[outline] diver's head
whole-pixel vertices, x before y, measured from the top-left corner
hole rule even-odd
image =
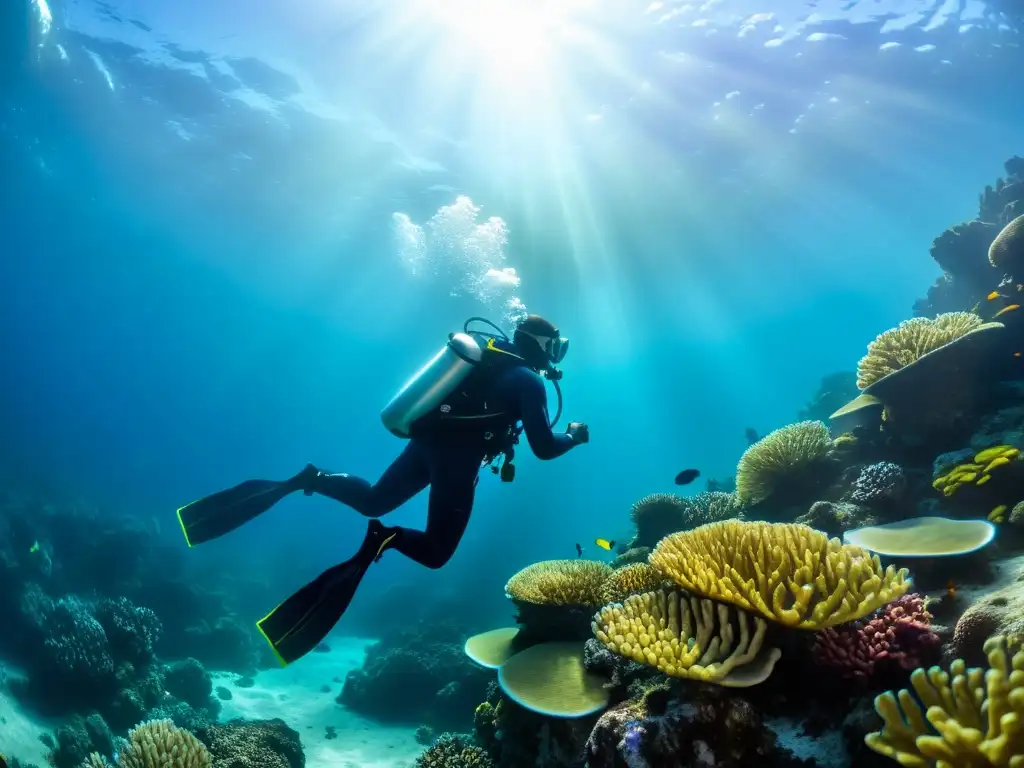
[[[528,364],[537,369],[548,369],[564,360],[568,347],[568,339],[561,336],[559,330],[549,321],[537,315],[529,315],[519,322],[513,334],[513,342]]]

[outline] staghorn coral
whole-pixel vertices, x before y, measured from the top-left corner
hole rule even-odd
[[[636,533],[629,545],[631,549],[654,546],[664,536],[682,529],[687,507],[687,500],[675,494],[659,493],[645,496],[633,504],[630,514]]]
[[[969,312],[951,312],[938,315],[935,319],[918,317],[903,321],[900,325],[881,333],[868,345],[867,354],[858,362],[858,388],[865,390],[884,378],[911,365],[926,355],[971,333],[1001,324],[985,323],[981,317]]]
[[[764,501],[784,484],[798,481],[804,473],[812,471],[828,458],[831,445],[831,437],[827,426],[819,421],[804,421],[784,427],[774,431],[749,447],[740,458],[737,469],[736,488],[736,501],[743,507]]]
[[[950,497],[964,485],[982,486],[991,480],[992,472],[1021,458],[1021,451],[1013,445],[997,445],[983,450],[975,454],[972,461],[958,464],[937,475],[932,484],[935,489],[942,492],[944,496]]]
[[[820,629],[863,617],[907,592],[910,586],[906,569],[882,568],[879,559],[860,548],[846,545],[804,525],[755,522],[723,521],[664,538],[651,555],[650,563],[681,587],[699,595],[728,602],[785,625],[805,629]]]
[[[646,562],[632,564],[612,571],[602,587],[602,598],[604,603],[610,603],[621,602],[631,595],[638,594],[654,590],[665,578]]]
[[[854,483],[850,498],[855,503],[869,503],[895,499],[899,498],[905,492],[907,484],[906,478],[903,468],[892,462],[884,461],[869,465],[862,470]]]
[[[882,731],[867,734],[865,742],[869,748],[909,768],[951,768],[962,767],[1023,768],[1024,761],[1024,655],[1019,638],[996,636],[984,644],[990,669],[968,668],[963,660],[954,660],[948,673],[937,667],[915,670],[910,679],[918,700],[907,690],[883,693],[875,699],[875,709],[885,722]]]
[[[129,732],[127,743],[120,751],[118,758],[118,768],[211,768],[212,763],[211,757],[205,745],[189,732],[176,727],[170,720],[152,720],[140,724]]]
[[[592,628],[596,638],[612,652],[656,668],[666,675],[733,687],[744,687],[763,682],[770,674],[780,655],[779,649],[762,647],[767,624],[763,619],[751,616],[731,606],[686,595],[675,590],[660,590],[630,597],[623,603],[606,606],[595,617]],[[740,630],[736,638],[734,623]]]
[[[844,677],[865,681],[871,680],[877,673],[879,664],[894,662],[902,669],[909,670],[916,668],[938,651],[939,636],[930,629],[931,616],[925,608],[924,599],[917,593],[906,595],[876,611],[873,617],[825,629],[817,633],[812,653],[818,663],[836,669]]]
[[[456,734],[446,733],[438,737],[434,744],[418,757],[415,764],[417,768],[493,768],[494,764],[485,750],[472,744],[468,738]]]
[[[517,603],[553,606],[588,606],[597,607],[603,603],[601,588],[612,570],[606,563],[587,560],[550,560],[535,563],[519,571],[507,583],[505,589],[507,597]]]

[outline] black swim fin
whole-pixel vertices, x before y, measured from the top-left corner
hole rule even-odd
[[[318,473],[314,465],[307,465],[306,469],[286,481],[250,480],[233,487],[202,498],[178,509],[177,516],[189,547],[215,539],[234,530],[268,510],[286,496],[297,490],[304,490]]]
[[[349,560],[327,570],[288,598],[256,624],[283,666],[290,664],[313,650],[329,633],[337,623],[351,602],[363,577],[371,564],[377,560],[397,535],[397,530],[386,528],[377,519],[369,520],[366,536],[358,552]]]

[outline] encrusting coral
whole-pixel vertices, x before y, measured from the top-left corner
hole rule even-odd
[[[731,606],[687,595],[675,590],[660,590],[630,597],[623,603],[606,606],[595,617],[593,631],[598,640],[612,652],[656,668],[666,675],[733,687],[745,687],[762,682],[768,677],[781,654],[777,648],[762,648],[767,625],[763,618],[751,616]]]
[[[783,427],[774,431],[747,448],[739,460],[736,479],[736,501],[743,506],[756,504],[765,500],[787,483],[799,482],[803,473],[813,471],[816,466],[828,459],[832,443],[828,427],[820,421],[804,421]]]
[[[632,564],[614,570],[606,580],[602,588],[603,603],[610,603],[621,602],[630,596],[650,591],[656,588],[666,578],[645,562]]]
[[[698,595],[728,602],[786,626],[816,630],[860,618],[907,592],[910,586],[907,569],[883,568],[878,558],[858,547],[850,546],[804,525],[738,521],[730,520],[671,535],[662,540],[651,555],[650,564],[686,590]]]
[[[910,366],[925,356],[972,333],[992,327],[1000,327],[1000,323],[985,323],[981,317],[970,312],[951,312],[938,315],[935,319],[920,317],[905,320],[897,326],[881,333],[868,345],[867,354],[858,362],[857,375],[857,384],[860,389],[866,390],[884,378]]]
[[[960,659],[953,662],[948,673],[937,667],[915,670],[910,679],[916,697],[908,690],[882,693],[875,700],[875,709],[885,722],[882,731],[867,734],[864,742],[873,750],[909,768],[1024,768],[1024,655],[1019,638],[999,636],[989,639],[984,646],[990,669],[970,668]]]
[[[507,582],[505,590],[507,597],[517,603],[552,606],[599,606],[603,604],[602,588],[611,571],[610,567],[602,562],[586,560],[551,560],[535,563],[519,571]]]
[[[1013,445],[998,445],[986,449],[975,454],[973,461],[956,465],[944,473],[936,476],[932,484],[935,489],[942,492],[946,496],[952,496],[962,485],[971,485],[982,486],[991,480],[992,472],[1001,467],[1009,465],[1012,461],[1021,459],[1021,451]]]

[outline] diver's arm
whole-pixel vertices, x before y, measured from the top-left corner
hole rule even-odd
[[[575,442],[569,434],[554,434],[550,427],[547,405],[547,395],[543,381],[538,375],[526,369],[517,369],[516,387],[519,397],[520,415],[531,450],[539,459],[548,460],[556,458],[564,454],[574,446]]]

